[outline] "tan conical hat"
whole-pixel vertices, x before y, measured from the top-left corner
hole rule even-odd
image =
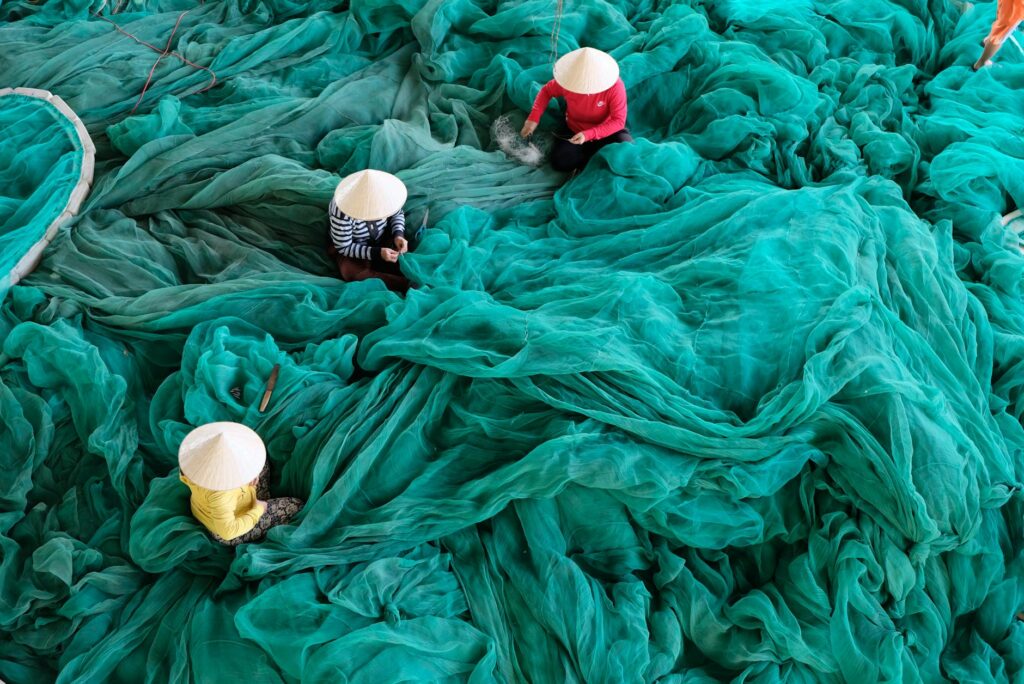
[[[256,432],[244,425],[231,422],[214,422],[196,428],[185,437],[179,448],[179,468],[186,477],[197,485],[212,490],[221,491],[243,486],[258,476],[266,463],[266,451],[264,443]]]
[[[375,221],[389,217],[402,208],[407,198],[407,190],[403,182],[391,173],[375,170],[364,170],[345,177],[336,188],[334,195],[335,204],[344,214],[358,220]]]
[[[619,77],[619,68],[617,63],[609,54],[593,48],[585,47],[570,52],[561,57],[554,66],[554,78],[563,88],[573,93],[592,94],[603,92],[614,86]]]

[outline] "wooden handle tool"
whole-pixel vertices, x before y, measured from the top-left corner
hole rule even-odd
[[[268,404],[272,394],[275,389],[280,367],[279,364],[275,364],[272,370],[262,399],[259,408],[259,413],[263,413]]]

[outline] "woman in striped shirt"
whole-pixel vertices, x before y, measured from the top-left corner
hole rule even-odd
[[[408,251],[408,243],[405,236],[405,217],[402,208],[407,197],[407,191],[401,180],[391,174],[374,170],[366,170],[347,176],[339,185],[329,206],[329,252],[336,262],[342,279],[346,281],[356,281],[374,278],[382,280],[389,289],[404,294],[410,285],[398,266],[399,257]]]

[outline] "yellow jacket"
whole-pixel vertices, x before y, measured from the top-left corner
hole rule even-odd
[[[196,484],[182,474],[179,479],[191,489],[191,509],[194,516],[209,530],[225,540],[230,540],[243,535],[253,529],[265,510],[265,506],[257,503],[255,488],[250,485],[222,491],[206,489]]]

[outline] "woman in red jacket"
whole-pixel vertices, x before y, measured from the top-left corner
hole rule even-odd
[[[564,97],[566,104],[565,123],[555,140],[550,156],[551,164],[556,170],[569,172],[581,169],[598,150],[611,143],[633,141],[626,127],[627,101],[624,84],[620,78],[618,65],[610,55],[594,48],[581,48],[565,55],[555,63],[554,78],[541,89],[521,133],[523,137],[532,136],[552,97]]]

